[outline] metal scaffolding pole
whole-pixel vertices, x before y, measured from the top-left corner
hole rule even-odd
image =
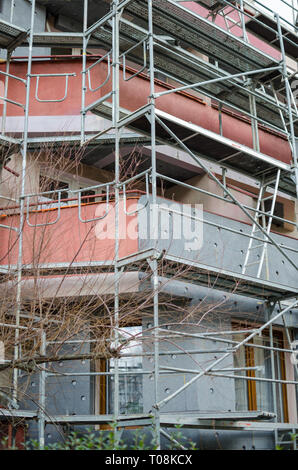
[[[113,76],[113,94],[112,99],[113,107],[112,122],[115,134],[115,256],[114,263],[115,283],[114,306],[114,332],[115,350],[117,350],[119,343],[119,314],[120,270],[118,265],[119,259],[119,240],[120,234],[119,230],[120,216],[120,193],[119,189],[120,179],[120,136],[121,130],[118,125],[120,115],[119,110],[120,102],[119,63],[119,24],[121,13],[119,10],[119,0],[114,0],[113,5],[113,16],[112,20],[113,26],[113,58],[112,62]],[[116,356],[114,360],[114,403],[115,435],[115,440],[117,443],[120,438],[119,430],[117,426],[118,417],[120,414],[120,390],[119,367],[119,360]]]
[[[45,420],[46,398],[46,382],[47,374],[45,370],[45,364],[40,364],[41,370],[39,374],[39,398],[38,403],[39,407],[38,412],[38,427],[39,445],[39,449],[43,451],[45,444]],[[40,354],[45,357],[46,355],[46,334],[42,329],[41,334],[41,339]]]
[[[86,105],[86,84],[87,52],[88,38],[86,33],[88,26],[88,6],[89,0],[84,0],[84,5],[83,28],[83,38],[82,61],[82,77],[81,100],[81,145],[85,144],[85,137],[86,115],[85,107]]]
[[[31,75],[32,67],[33,43],[35,16],[35,10],[36,0],[32,0],[31,11],[31,20],[29,36],[29,49],[27,71],[26,96],[25,109],[24,126],[22,148],[22,168],[21,179],[20,206],[20,217],[19,230],[18,251],[17,278],[16,305],[16,326],[20,326],[20,318],[22,299],[21,300],[22,288],[21,280],[22,282],[23,258],[23,227],[25,219],[25,187],[26,179],[27,161],[29,118],[30,96]],[[18,392],[18,369],[14,369],[13,374],[13,398],[15,403],[17,402]],[[19,357],[19,330],[17,327],[15,334],[14,359],[16,362]]]
[[[151,169],[152,207],[152,217],[150,230],[150,234],[155,244],[158,238],[158,225],[157,188],[156,161],[156,139],[155,116],[155,96],[154,98],[155,88],[154,49],[153,9],[153,0],[148,0],[148,31],[149,65],[150,87],[150,112],[151,134]],[[160,372],[159,365],[159,335],[158,331],[159,325],[159,321],[158,272],[158,259],[153,259],[151,263],[153,282],[153,306],[154,328],[154,403],[158,403],[159,399],[159,376]],[[160,417],[158,408],[154,407],[154,425],[155,437],[157,449],[160,449]]]
[[[292,153],[293,164],[296,180],[296,193],[298,198],[298,164],[296,150],[296,143],[294,126],[292,108],[291,103],[292,99],[291,90],[288,77],[286,57],[285,51],[282,31],[279,14],[275,13],[275,17],[277,22],[277,27],[281,53],[282,55],[282,71],[283,79],[285,83],[286,95],[286,99],[288,111],[289,127],[290,128],[289,135],[289,142],[291,147]]]
[[[258,126],[258,122],[256,119],[252,118],[251,120],[251,124],[253,141],[253,148],[258,152],[260,152],[259,131]],[[252,93],[249,93],[249,98],[250,114],[256,117],[257,119],[257,115],[256,100],[255,95]],[[255,86],[253,81],[249,77],[248,82],[248,89],[252,91],[253,92],[255,91]]]
[[[10,23],[13,23],[14,10],[15,6],[15,0],[11,0],[10,15]]]
[[[6,72],[4,90],[4,101],[3,105],[2,122],[2,134],[6,134],[6,129],[7,109],[7,104],[9,79],[9,75],[11,58],[11,51],[7,51],[6,54]]]
[[[272,385],[272,395],[273,407],[273,411],[275,415],[274,421],[277,423],[278,422],[277,409],[278,411],[277,404],[277,391],[276,387],[277,385],[275,381],[276,380],[275,359],[274,351],[271,349],[270,352],[271,369]],[[273,327],[271,323],[269,327],[270,347],[273,348],[274,343],[273,342]],[[277,442],[277,430],[274,431],[275,442]],[[277,356],[277,360],[278,362],[278,358]]]

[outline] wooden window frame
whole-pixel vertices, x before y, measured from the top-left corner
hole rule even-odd
[[[255,380],[247,380],[247,393],[248,411],[258,411],[257,389]],[[289,423],[289,412],[287,392],[287,385],[282,382],[281,387],[283,410],[284,423]],[[255,348],[253,347],[244,345],[245,357],[245,367],[255,367]],[[261,325],[251,322],[244,322],[233,320],[232,323],[232,329],[258,328]],[[285,339],[282,331],[277,328],[273,328],[273,338],[279,342],[278,347],[284,348]],[[285,353],[281,351],[279,352],[280,358],[280,368],[281,380],[286,380],[286,374]],[[246,377],[256,377],[255,370],[246,370]],[[270,337],[268,328],[262,331],[262,336],[269,339]]]

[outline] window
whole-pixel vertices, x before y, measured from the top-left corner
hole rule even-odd
[[[83,204],[90,203],[92,203],[96,201],[96,198],[94,197],[95,193],[95,191],[91,190],[86,190],[81,192],[81,199]],[[84,188],[79,188],[82,189]]]
[[[66,55],[71,56],[73,51],[72,48],[51,48],[51,55],[53,56]]]
[[[12,381],[12,374],[9,368],[8,370],[0,371],[0,407],[6,407],[11,404],[10,401],[11,401],[9,396],[10,394],[11,387]]]
[[[52,192],[45,197],[49,200],[57,200],[58,198],[58,192],[56,191],[61,191],[61,199],[67,199],[68,197],[68,193],[69,187],[68,183],[65,182],[52,179],[45,176],[40,176],[40,188],[41,192],[47,192],[51,191]]]
[[[65,177],[57,179],[49,177],[41,173],[39,183],[39,189],[42,194],[48,192],[50,193],[39,197],[39,201],[45,203],[45,202],[49,203],[53,200],[53,204],[47,204],[47,208],[53,208],[58,206],[57,202],[58,198],[58,191],[60,192],[61,206],[72,205],[78,203],[78,195],[72,191],[81,190],[81,203],[84,204],[101,201],[101,198],[94,198],[95,195],[104,192],[101,190],[97,190],[83,189],[100,183],[99,182],[84,180],[76,180],[70,175],[66,175]]]
[[[277,216],[296,223],[296,214],[295,201],[289,199],[278,197],[275,205],[274,212],[274,216]],[[282,221],[276,219],[272,219],[272,230],[282,233],[286,233],[295,231],[295,225]],[[264,205],[264,210],[269,212],[271,208],[271,200],[265,200]]]
[[[274,209],[273,215],[282,218],[284,218],[284,204],[281,202],[276,201]],[[271,210],[271,206],[272,202],[271,199],[267,199],[264,203],[264,211],[266,212],[270,212]],[[272,224],[276,227],[284,227],[284,222],[276,219],[273,219]],[[268,221],[268,217],[266,217],[266,224]]]
[[[140,342],[134,337],[143,331],[141,326],[127,327],[120,329],[120,341],[127,341],[131,338],[133,338],[121,351],[122,357],[118,360],[119,372],[119,402],[120,414],[135,414],[143,412],[143,403],[142,399],[143,393],[143,377],[141,373],[142,369],[142,347]],[[95,395],[95,412],[102,414],[113,414],[114,410],[114,401],[115,387],[113,375],[100,376],[95,383],[96,388]],[[115,359],[97,361],[96,368],[97,372],[114,372],[115,368]]]
[[[12,384],[12,379],[13,377],[11,368],[9,368],[4,370],[0,371],[0,407],[6,407],[11,405],[11,400],[10,395]],[[5,360],[12,360],[14,356],[13,349],[10,344],[8,345],[3,336],[2,341],[0,336],[0,365],[5,363]]]
[[[274,412],[273,397],[273,386],[276,394],[277,412],[277,418],[279,422],[288,422],[288,409],[286,384],[277,383],[274,386],[272,382],[251,380],[235,379],[236,407],[236,411],[255,411],[253,410]],[[262,336],[256,336],[250,341],[255,347],[245,345],[234,354],[234,367],[241,368],[246,367],[253,368],[250,370],[238,372],[235,375],[242,375],[247,377],[266,378],[273,378],[271,358],[270,350],[264,348],[264,346],[270,346],[269,332],[263,331]],[[286,380],[285,363],[285,354],[281,351],[274,351],[274,367],[275,379]],[[277,330],[273,332],[273,347],[278,348],[284,348],[284,342],[282,333]],[[245,335],[240,334],[236,337],[240,341],[244,339]],[[236,327],[239,328],[239,323]]]

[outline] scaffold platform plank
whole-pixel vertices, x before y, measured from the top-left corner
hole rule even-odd
[[[298,424],[278,423],[272,421],[274,417],[274,413],[260,411],[244,412],[223,412],[219,411],[209,412],[176,412],[175,414],[165,413],[160,413],[160,426],[169,428],[173,427],[182,426],[186,428],[201,429],[216,429],[241,431],[251,431],[272,432],[276,430],[281,431],[293,432],[293,429],[298,429]],[[63,425],[87,425],[110,424],[115,422],[115,416],[111,415],[52,415],[45,418],[46,424]],[[122,415],[117,417],[117,426],[120,428],[126,428],[138,426],[152,426],[154,421],[153,415],[149,414],[136,414],[134,415]],[[0,409],[0,421],[25,421],[38,419],[38,411]]]
[[[165,413],[161,413],[161,423],[165,425],[169,424],[170,428],[173,425],[178,424],[182,421],[186,423],[186,427],[189,420],[192,424],[194,420],[207,422],[211,420],[222,421],[230,421],[234,422],[248,420],[252,420],[265,421],[273,419],[275,417],[274,413],[260,411],[252,412],[207,412],[177,413],[177,417]],[[97,424],[112,423],[115,418],[113,415],[57,415],[52,417],[48,422],[58,424]],[[118,417],[117,422],[120,427],[126,427],[138,425],[152,425],[153,421],[153,416],[149,414],[137,414],[135,415],[123,415]]]
[[[252,177],[256,177],[262,172],[266,172],[271,169],[280,169],[283,171],[291,172],[290,165],[274,158],[256,151],[246,146],[200,126],[185,121],[158,109],[156,109],[156,115],[176,134],[179,139],[184,140],[187,138],[187,145],[190,150],[201,151],[207,157],[220,163],[223,159],[236,170],[241,171],[248,170]],[[167,138],[166,131],[163,130],[159,124],[158,129],[158,136],[162,138]]]
[[[200,51],[224,64],[226,69],[232,72],[241,71],[247,71],[277,65],[277,61],[268,55],[264,53],[208,20],[202,17],[172,0],[155,0],[153,3],[153,19],[155,27],[159,29],[161,34],[171,35],[174,38],[187,46]],[[129,13],[134,16],[134,20],[141,25],[148,19],[148,6],[146,0],[138,0],[128,4],[125,10]]]
[[[268,177],[274,176],[279,168],[281,172],[280,189],[292,196],[296,196],[296,189],[294,181],[291,177],[293,173],[290,165],[272,157],[256,151],[251,148],[229,139],[202,127],[183,120],[158,109],[154,112],[176,136],[182,141],[186,141],[188,149],[197,155],[211,161],[253,178],[257,179],[264,175]],[[145,115],[141,115],[127,125],[138,132],[149,136],[151,131],[149,122]],[[165,144],[172,145],[175,143],[170,135],[157,121],[156,124],[156,134],[159,141]],[[103,102],[93,108],[92,112],[108,119],[111,118],[111,104],[108,102]],[[131,113],[121,107],[121,120],[129,117]]]
[[[4,49],[9,49],[13,43],[17,43],[19,38],[22,38],[27,35],[25,29],[21,28],[17,26],[7,22],[1,19],[0,22],[0,47]]]
[[[181,425],[187,428],[208,429],[234,430],[271,432],[275,430],[288,430],[292,431],[293,428],[298,427],[298,425],[293,425],[286,423],[267,422],[263,420],[258,421],[256,418],[252,417],[247,420],[242,420],[224,419],[220,418],[220,412],[217,419],[216,417],[216,413],[212,419],[202,419],[200,415],[194,412],[195,413],[187,415],[184,413],[175,413],[175,416],[169,414],[168,416],[161,414],[160,423],[162,427],[176,427],[177,425]],[[251,418],[254,421],[250,421]]]
[[[276,415],[272,412],[259,410],[255,411],[198,411],[178,413],[178,417],[182,416],[186,418],[194,416],[198,419],[203,420],[228,420],[226,421],[259,420],[266,421],[274,419]],[[168,413],[161,413],[162,418],[165,422],[169,415]]]
[[[87,424],[110,424],[115,422],[115,416],[108,414],[106,415],[55,415],[50,417],[47,421],[50,424],[74,424],[78,425]],[[153,416],[149,414],[136,414],[134,415],[126,415],[118,416],[117,421],[118,427],[127,427],[139,425],[148,425],[152,424]]]
[[[34,46],[45,47],[52,47],[54,46],[59,48],[72,47],[74,48],[83,46],[83,33],[63,32],[45,32],[43,33],[35,33],[33,38]],[[90,39],[88,43],[88,47],[98,47],[98,41],[94,39]]]

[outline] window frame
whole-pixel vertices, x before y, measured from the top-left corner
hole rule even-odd
[[[257,382],[256,380],[242,380],[245,382],[246,388],[247,405],[248,411],[258,411],[258,405]],[[282,383],[280,384],[282,408],[281,412],[283,417],[283,422],[288,423],[289,421],[289,409],[287,384]],[[256,367],[255,348],[251,346],[244,345],[245,367]],[[232,320],[232,330],[257,328],[261,326],[254,322],[245,322],[237,320]],[[273,327],[273,337],[274,341],[277,341],[279,347],[284,349],[286,340],[282,330],[277,327]],[[284,351],[279,351],[280,371],[280,375],[279,379],[283,380],[287,380],[286,365],[286,359]],[[245,370],[246,377],[256,378],[256,370]],[[269,341],[270,337],[269,328],[262,331],[262,337]],[[248,332],[245,337],[249,336]],[[275,386],[279,384],[276,383]]]
[[[109,409],[110,400],[109,399],[109,394],[112,393],[110,389],[111,385],[109,379],[110,375],[96,375],[94,382],[94,408],[95,414],[104,415],[108,414],[112,414]],[[110,372],[110,361],[112,358],[108,359],[100,358],[102,359],[95,360],[93,364],[93,370],[96,372]],[[142,335],[142,323],[138,321],[138,323],[131,325],[120,326],[120,330],[125,330],[128,328],[139,328]],[[100,425],[98,429],[110,429],[109,425]],[[132,371],[132,376],[134,375]],[[138,343],[138,341],[135,342]]]
[[[49,173],[48,169],[41,168],[39,176],[39,185],[42,178],[51,180],[57,183],[57,188],[53,190],[53,195],[59,191],[58,185],[60,184],[69,186],[64,189],[62,187],[62,192],[68,193],[67,199],[77,198],[73,191],[81,190],[82,200],[82,204],[87,204],[99,201],[99,199],[95,197],[94,198],[95,194],[104,193],[104,189],[102,190],[90,191],[91,190],[86,191],[83,189],[102,184],[102,182],[88,179],[83,177],[78,177],[74,178],[75,175],[70,174],[66,174],[60,175],[58,177],[53,174]],[[38,203],[42,205],[43,202],[47,202],[51,203],[51,199],[54,203],[50,205],[55,208],[57,204],[57,197],[50,198],[43,197]],[[63,198],[61,198],[61,205],[64,206],[75,204],[75,201],[63,201]],[[93,191],[94,195],[90,193]]]

